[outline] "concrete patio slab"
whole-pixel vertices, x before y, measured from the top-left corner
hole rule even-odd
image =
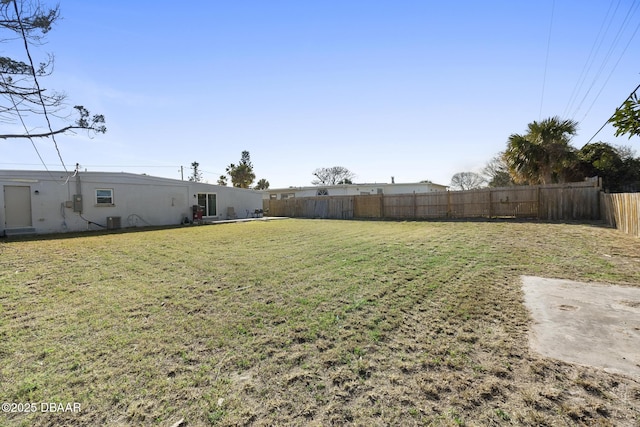
[[[608,372],[623,374],[640,380],[640,287],[629,287],[526,276],[522,276],[522,283],[525,299],[525,304],[532,316],[533,322],[530,332],[530,347],[545,356],[569,362],[601,368]]]

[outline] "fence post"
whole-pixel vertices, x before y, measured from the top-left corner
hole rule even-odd
[[[492,196],[492,191],[493,190],[489,189],[489,218],[490,220],[493,216],[493,212],[492,205],[493,207]]]
[[[356,213],[356,212],[358,208],[358,198],[357,196],[353,196],[353,207],[352,205],[353,211],[353,218],[357,218]],[[358,214],[359,216],[359,211]]]
[[[536,199],[537,209],[537,219],[540,220],[541,218],[541,199],[540,201],[541,188],[539,184],[537,187],[536,194],[537,201]]]
[[[385,215],[384,214],[384,194],[380,194],[380,218],[383,219],[384,219]]]
[[[417,217],[417,196],[415,190],[413,193],[413,219],[416,219]]]
[[[451,216],[451,201],[450,190],[447,190],[447,218],[450,218]]]

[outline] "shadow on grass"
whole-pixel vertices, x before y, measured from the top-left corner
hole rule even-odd
[[[145,232],[186,228],[192,228],[200,225],[189,224],[187,225],[175,225],[155,226],[133,227],[104,230],[91,230],[75,232],[67,232],[27,235],[5,236],[0,238],[0,242],[33,241],[56,240],[61,240],[95,236],[121,234],[125,234]]]
[[[434,218],[414,219],[392,218],[360,218],[348,219],[316,218],[294,218],[300,220],[307,220],[311,221],[322,220],[350,221],[359,222],[430,223],[508,223],[529,224],[533,223],[544,224],[585,225],[600,228],[615,229],[602,220],[546,220],[530,218],[496,217],[492,218],[478,217],[470,218]],[[242,223],[247,221],[223,221],[219,222],[200,224],[186,224],[155,226],[141,226],[116,229],[92,230],[73,232],[52,233],[31,235],[1,236],[0,242],[30,241],[61,240],[93,236],[150,232],[153,231],[179,229],[215,225]],[[284,219],[284,217],[275,217],[272,219]]]
[[[493,217],[489,218],[485,217],[453,218],[396,218],[388,217],[386,218],[355,218],[351,219],[329,218],[293,218],[296,219],[321,220],[356,221],[359,222],[368,222],[419,223],[514,223],[529,224],[533,223],[544,224],[586,225],[601,228],[615,229],[609,225],[603,220],[553,220],[532,218],[500,217]]]

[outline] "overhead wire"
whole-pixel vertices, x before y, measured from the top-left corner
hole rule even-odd
[[[178,168],[181,166],[169,165],[103,165],[87,164],[83,164],[82,167],[86,167],[107,168],[169,168],[173,169],[177,167]]]
[[[609,122],[615,115],[615,110],[614,112],[596,132],[587,142],[588,145],[595,137]],[[633,96],[640,88],[640,83],[629,95],[620,105],[616,110],[616,111],[620,108],[624,106],[624,103],[628,100],[633,97]]]
[[[174,166],[168,165],[103,165],[89,164],[85,164],[81,167],[104,168],[118,168],[124,170],[132,168],[151,168],[172,169],[176,169],[180,172],[180,166],[172,165]],[[28,163],[6,162],[0,162],[0,165],[25,166],[39,166],[41,163]],[[218,174],[217,172],[203,171],[204,172],[214,174]],[[76,175],[74,174],[72,177]]]
[[[56,177],[52,174],[43,158],[38,149],[32,137],[31,137],[21,112],[13,95],[10,91],[8,91],[9,97],[18,117],[20,122],[22,125],[29,140],[41,163],[44,167],[46,171],[55,183],[60,183]],[[0,74],[4,83],[7,84],[4,74]],[[66,181],[61,184],[66,184]],[[69,177],[67,177],[68,182]]]
[[[606,35],[608,32],[616,12],[620,4],[621,0],[618,0],[616,8],[610,16],[610,13],[614,3],[614,0],[612,0],[599,29],[598,33],[591,47],[589,54],[573,89],[568,102],[563,112],[563,117],[566,117],[576,100],[593,65],[602,45]],[[608,24],[604,33],[602,31],[608,19]]]
[[[218,172],[207,171],[200,169],[201,172],[207,173],[209,174],[221,176],[224,175],[226,176],[226,173],[222,173]]]
[[[545,62],[543,77],[542,90],[540,104],[539,115],[539,119],[541,121],[544,98],[545,91],[546,81],[548,66],[552,32],[555,7],[555,0],[553,0],[552,5],[551,17],[550,21],[549,28],[547,43],[547,48]]]
[[[585,93],[572,115],[571,118],[574,119],[582,107],[582,106],[588,97],[596,83],[598,81],[611,57],[615,49],[619,44],[622,34],[629,24],[631,18],[637,10],[640,4],[635,0],[630,7],[611,44],[601,64],[588,89]],[[607,82],[604,82],[603,87],[605,87]]]
[[[16,111],[18,118],[24,129],[26,134],[43,166],[44,166],[45,170],[51,174],[38,149],[29,133],[29,131],[27,127],[23,117],[11,91],[8,92],[9,97],[13,106]],[[0,74],[2,78],[4,84],[7,85],[8,83],[5,78],[4,74]]]
[[[636,27],[636,28],[631,37],[624,48],[620,56],[614,65],[612,69],[606,79],[603,85],[596,95],[593,101],[587,110],[585,114],[582,119],[583,120],[585,119],[591,110],[597,100],[605,88],[607,84],[620,62],[622,58],[626,52],[633,39],[640,29],[640,21]]]
[[[37,92],[47,125],[56,151],[63,167],[66,173],[69,173],[63,159],[54,134],[45,102],[42,95],[42,90],[39,83],[31,54],[29,49],[29,45],[25,30],[20,16],[20,12],[18,8],[17,1],[14,0],[13,3],[17,21],[19,25],[27,57],[28,58]]]

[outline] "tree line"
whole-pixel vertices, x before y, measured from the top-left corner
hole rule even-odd
[[[587,143],[580,150],[569,144],[577,132],[577,122],[560,118],[556,116],[529,123],[526,132],[521,134],[515,133],[509,136],[505,150],[489,161],[481,173],[467,172],[456,173],[452,178],[451,188],[463,190],[484,187],[499,187],[513,185],[529,185],[573,182],[596,176],[601,177],[603,181],[603,188],[607,191],[615,192],[640,190],[640,157],[635,157],[635,150],[625,146],[616,146],[603,142]],[[630,127],[627,120],[625,132],[629,132]]]
[[[238,188],[251,188],[257,190],[267,190],[271,184],[264,178],[257,181],[256,185],[252,187],[256,177],[250,157],[249,151],[242,151],[241,158],[237,164],[231,163],[226,168],[226,175],[220,175],[216,183],[218,185],[227,186],[228,182],[227,177],[231,179],[232,186]],[[318,186],[351,184],[355,174],[345,167],[341,166],[335,166],[315,169],[312,174],[315,178],[311,183]],[[203,175],[198,162],[195,161],[191,163],[191,174],[188,178],[189,181],[196,182],[203,182]]]
[[[228,186],[227,176],[231,179],[232,186],[238,188],[243,188],[247,189],[251,188],[255,190],[264,190],[269,188],[269,181],[263,178],[257,181],[256,185],[252,187],[256,177],[250,157],[249,151],[244,150],[241,154],[241,159],[237,164],[231,163],[226,168],[227,175],[220,175],[216,183],[217,185]],[[191,163],[192,174],[188,177],[188,181],[199,182],[203,182],[203,177],[199,162],[195,161]]]

